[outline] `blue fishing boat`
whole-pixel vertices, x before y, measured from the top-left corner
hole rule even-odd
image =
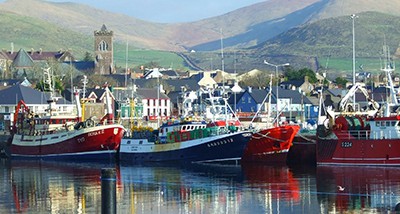
[[[140,128],[132,129],[128,137],[124,137],[121,142],[120,153],[119,152],[120,161],[125,162],[143,163],[144,162],[160,162],[164,163],[171,162],[215,162],[240,161],[251,135],[251,131],[240,131],[235,126],[224,123],[207,123],[203,121],[171,121],[161,125],[158,130],[154,131],[150,129]]]

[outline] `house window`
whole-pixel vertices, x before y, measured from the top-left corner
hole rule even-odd
[[[241,99],[243,104],[244,102],[245,104],[245,98],[244,97]]]
[[[248,103],[251,103],[251,97],[248,97]]]
[[[5,106],[5,113],[10,113],[10,109],[9,106]]]

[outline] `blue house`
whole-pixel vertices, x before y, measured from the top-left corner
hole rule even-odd
[[[235,95],[234,93],[229,97],[228,102],[232,108],[233,109],[237,109],[234,111],[239,112],[245,112],[254,113],[258,111],[258,110],[261,106],[262,102],[267,95],[268,91],[264,89],[253,89],[249,88],[243,92],[237,93],[235,99]]]
[[[295,120],[301,117],[306,118],[316,118],[318,114],[318,106],[313,105],[311,101],[307,97],[296,90],[283,89],[283,88],[272,87],[271,108],[272,112],[276,112],[277,107],[288,120]],[[247,113],[256,113],[262,107],[261,111],[265,112],[265,105],[266,104],[262,105],[263,100],[266,98],[269,89],[253,89],[249,88],[243,92],[236,94],[236,100],[235,98],[235,94],[232,94],[229,98],[228,102],[234,110],[236,105],[236,112]],[[277,106],[277,96],[279,101]],[[264,101],[268,103],[268,100]]]

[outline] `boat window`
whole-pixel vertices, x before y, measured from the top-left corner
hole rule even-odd
[[[397,125],[397,121],[392,121],[391,124],[391,126],[396,126]]]
[[[390,121],[387,121],[385,125],[387,126],[385,127],[390,127],[391,123]]]
[[[131,143],[130,139],[128,142],[127,140],[127,144],[130,144]]]
[[[143,144],[143,141],[141,140],[140,139],[139,144]]]
[[[377,125],[375,126],[380,127],[381,125],[379,121],[378,121],[374,123]]]

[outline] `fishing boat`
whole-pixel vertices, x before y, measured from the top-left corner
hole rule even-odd
[[[75,92],[75,100],[77,108],[77,113],[60,111],[57,105],[57,99],[51,91],[48,101],[49,106],[45,113],[34,113],[23,100],[19,101],[13,116],[13,125],[11,126],[10,149],[11,157],[20,158],[62,159],[74,159],[78,158],[85,159],[90,159],[107,160],[111,157],[114,157],[119,148],[124,131],[124,127],[118,124],[114,124],[110,98],[110,90],[106,88],[107,113],[99,121],[94,116],[82,121],[82,113],[78,91]],[[49,88],[52,89],[50,72],[48,68],[45,73],[48,79]]]
[[[337,110],[330,106],[325,106],[326,115],[320,115],[317,131],[317,164],[322,165],[330,165],[334,164],[345,165],[378,165],[389,166],[400,165],[400,122],[399,105],[392,81],[392,74],[395,68],[388,56],[383,66],[382,71],[386,73],[388,83],[387,87],[390,93],[389,99],[381,106],[369,97],[368,91],[359,83],[354,84],[352,87],[339,103],[339,109]],[[368,102],[366,106],[361,106],[360,103],[354,101],[355,93],[360,90]],[[320,108],[324,107],[321,100]],[[350,101],[353,97],[353,102]]]
[[[149,130],[133,131],[131,136],[122,139],[119,155],[121,162],[125,161],[137,163],[152,162],[168,163],[175,162],[228,162],[232,161],[236,162],[240,161],[242,155],[251,135],[251,132],[237,130],[232,126],[225,127],[213,126],[203,121],[171,121],[161,125],[158,130],[152,132]]]
[[[252,135],[248,144],[243,154],[242,161],[247,162],[260,162],[274,164],[286,164],[287,160],[287,156],[290,149],[293,143],[294,138],[300,129],[300,126],[292,124],[283,124],[279,123],[278,115],[275,120],[271,120],[271,90],[269,92],[262,102],[262,107],[268,98],[268,106],[265,121],[265,127],[257,129],[252,129],[253,131]],[[252,124],[261,109],[261,107],[256,113],[253,118],[250,124]],[[272,85],[272,79],[271,77],[270,86],[270,90]],[[279,115],[279,112],[276,113]]]

